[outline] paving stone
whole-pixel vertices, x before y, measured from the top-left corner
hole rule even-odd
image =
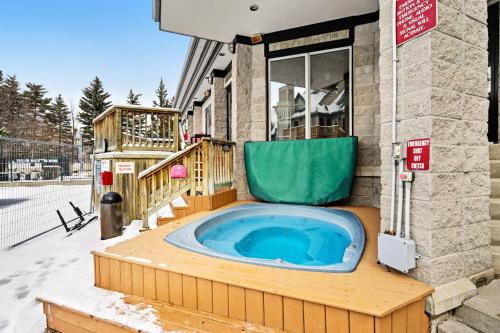
[[[478,331],[473,329],[466,325],[457,321],[448,320],[438,326],[437,332],[440,333],[477,333]]]
[[[496,333],[500,332],[500,280],[494,280],[488,285],[478,289],[478,295],[466,300],[462,306],[456,310],[456,315],[461,321],[471,327],[481,332],[488,333]]]

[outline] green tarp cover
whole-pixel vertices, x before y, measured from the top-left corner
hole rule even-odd
[[[246,142],[244,148],[245,162],[247,177],[250,193],[257,198],[266,202],[314,205],[323,205],[348,197],[351,189],[356,162],[357,137],[346,137],[342,138],[259,142]]]

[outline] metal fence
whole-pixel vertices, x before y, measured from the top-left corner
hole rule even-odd
[[[60,210],[62,215],[70,219],[76,216],[68,202],[71,202],[85,211],[91,210],[91,196],[92,166],[91,150],[81,145],[73,145],[9,138],[0,138],[0,248],[5,248],[17,244],[61,225],[56,210]]]

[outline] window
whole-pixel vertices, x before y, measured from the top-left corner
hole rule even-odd
[[[352,102],[351,83],[351,47],[308,53],[272,59],[269,60],[269,92],[270,100],[269,111],[270,131],[269,136],[271,140],[285,140],[319,138],[330,138],[347,136],[351,134],[351,127],[352,119],[350,106]]]
[[[211,104],[209,104],[205,107],[204,112],[204,133],[208,135],[211,135],[212,133],[212,125],[211,108]]]

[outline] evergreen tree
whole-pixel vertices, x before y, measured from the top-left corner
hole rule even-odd
[[[83,137],[84,143],[93,145],[94,136],[93,119],[103,112],[109,107],[111,106],[111,102],[106,100],[110,97],[110,94],[104,91],[102,81],[96,76],[89,86],[83,89],[83,96],[80,100],[79,106],[81,111],[78,115],[77,120],[80,122],[83,133]]]
[[[36,140],[42,137],[46,132],[44,126],[42,126],[45,114],[50,108],[51,98],[46,97],[47,91],[42,85],[31,83],[27,83],[26,86],[27,89],[22,93],[25,101],[26,111],[26,117],[25,119],[28,131],[24,137],[28,137]]]
[[[170,105],[169,101],[167,97],[167,90],[164,83],[162,77],[159,86],[155,91],[158,101],[154,100],[152,104],[156,107],[170,107]]]
[[[62,97],[60,93],[55,100],[51,105],[50,109],[46,115],[46,119],[48,123],[59,143],[71,143],[72,139],[72,129],[70,115],[70,111]]]
[[[131,88],[130,90],[127,99],[127,103],[133,105],[140,105],[140,103],[139,99],[142,94],[134,94],[133,90]]]
[[[0,126],[6,129],[13,134],[16,135],[20,134],[21,130],[25,125],[21,123],[23,119],[21,116],[24,110],[24,103],[22,95],[20,91],[20,85],[15,75],[10,75],[0,84],[0,94],[1,98],[0,105]]]

